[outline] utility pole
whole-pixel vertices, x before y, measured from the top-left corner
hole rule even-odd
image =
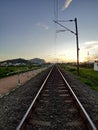
[[[77,19],[76,17],[74,20],[58,20],[58,21],[53,20],[55,23],[59,25],[65,29],[65,31],[68,31],[72,33],[76,36],[76,40],[77,54],[77,73],[79,76],[79,49],[80,51],[79,46],[78,33]],[[61,22],[73,22],[74,21],[75,23],[75,32],[71,30],[65,26],[60,23]],[[64,30],[60,30],[57,32],[64,32]]]
[[[77,72],[79,76],[79,47],[78,34],[78,30],[77,23],[77,19],[76,17],[74,21],[75,21],[76,34],[76,39],[77,51]]]

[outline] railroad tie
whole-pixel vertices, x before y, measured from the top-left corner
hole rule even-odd
[[[47,121],[37,120],[33,120],[33,119],[28,122],[33,125],[34,125],[47,126],[51,126],[51,122]]]

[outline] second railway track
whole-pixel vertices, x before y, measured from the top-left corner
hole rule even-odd
[[[63,76],[59,69],[55,66],[51,69],[51,70],[44,82],[33,101],[16,130],[97,130],[95,126],[87,113],[74,93],[64,77]]]

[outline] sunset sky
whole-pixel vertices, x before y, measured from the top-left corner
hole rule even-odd
[[[76,61],[76,42],[75,35],[67,31],[58,33],[54,33],[58,30],[65,30],[61,27],[56,25],[53,21],[56,17],[56,12],[58,15],[58,20],[68,20],[73,19],[76,17],[78,21],[79,40],[80,56],[80,61],[83,61],[88,59],[91,60],[98,60],[98,0],[58,0],[58,14],[56,11],[54,3],[56,3],[56,0],[0,0],[0,61],[8,59],[23,58],[27,59],[31,59],[36,57],[45,59],[47,61],[60,61],[65,62],[72,61]],[[73,31],[75,31],[75,26],[74,22],[67,22],[63,23],[60,23],[69,28]]]

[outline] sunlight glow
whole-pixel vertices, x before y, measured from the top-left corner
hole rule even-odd
[[[77,56],[76,51],[72,50],[67,50],[66,53],[59,53],[55,55],[50,55],[46,57],[46,61],[49,62],[77,62]],[[80,62],[84,62],[85,60],[85,56],[86,58],[85,54],[81,54],[80,52],[79,60]],[[61,51],[60,50],[60,52],[61,52]]]

